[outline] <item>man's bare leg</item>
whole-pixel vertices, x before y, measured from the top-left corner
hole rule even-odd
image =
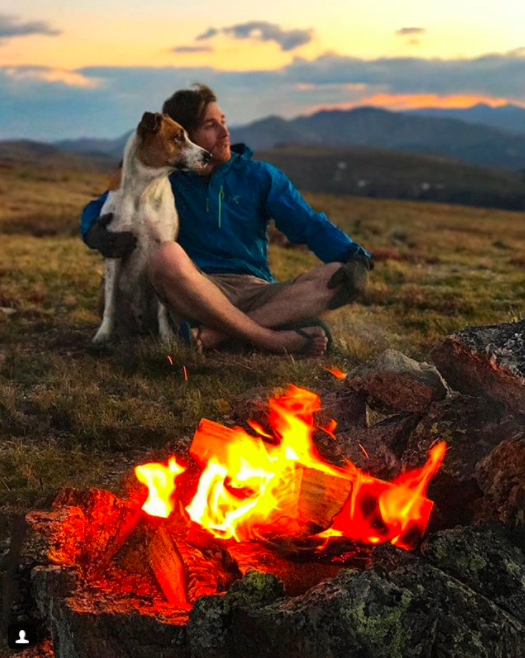
[[[195,319],[202,325],[218,333],[252,343],[256,347],[275,352],[292,352],[301,351],[305,346],[305,338],[293,331],[275,331],[261,325],[231,304],[219,288],[199,272],[182,248],[174,242],[166,242],[154,253],[150,262],[150,278],[156,289],[168,300],[170,304],[181,316]],[[326,342],[326,337],[322,328],[312,327],[306,331],[312,336],[308,349],[311,354],[316,355],[322,352]]]
[[[327,287],[328,282],[333,274],[341,267],[341,263],[336,262],[320,266],[309,271],[300,276],[294,284],[282,289],[282,291],[265,304],[247,313],[249,317],[262,327],[273,328],[285,324],[323,315],[328,310],[328,306],[336,291]],[[206,349],[215,347],[227,338],[225,335],[208,327],[200,329],[200,337]],[[325,336],[324,346],[326,350],[327,339]]]

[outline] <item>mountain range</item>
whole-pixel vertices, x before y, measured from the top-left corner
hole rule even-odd
[[[323,110],[311,115],[288,119],[272,116],[241,126],[232,126],[231,131],[232,142],[244,142],[256,150],[271,149],[283,144],[296,144],[340,148],[348,146],[361,146],[425,154],[442,155],[485,166],[516,170],[525,169],[525,109],[512,105],[493,108],[482,103],[467,109],[449,109],[431,108],[401,112],[394,112],[373,107],[360,107],[349,110]],[[95,139],[64,140],[55,144],[62,150],[94,154],[103,154],[120,159],[129,132],[113,140]]]

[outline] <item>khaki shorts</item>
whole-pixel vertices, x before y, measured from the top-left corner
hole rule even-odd
[[[244,274],[203,274],[217,286],[234,306],[246,313],[262,306],[266,304],[287,288],[293,285],[299,277],[294,279],[282,282],[270,282],[252,275]]]
[[[301,278],[308,277],[309,273],[304,273],[293,279],[282,282],[270,282],[252,275],[244,274],[208,274],[199,270],[203,275],[216,285],[235,307],[246,313],[264,305],[274,298],[283,290],[293,285]],[[163,295],[153,287],[155,294],[165,305],[173,322],[177,323],[183,320],[170,305]],[[198,325],[192,318],[184,318],[193,325]]]

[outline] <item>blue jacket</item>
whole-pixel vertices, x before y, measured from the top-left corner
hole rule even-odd
[[[322,262],[346,261],[351,254],[359,252],[369,257],[369,253],[328,220],[324,213],[316,213],[305,201],[287,177],[270,163],[251,160],[252,150],[243,145],[235,145],[230,160],[217,168],[210,177],[203,177],[193,172],[173,172],[170,178],[180,222],[178,242],[195,264],[207,273],[242,273],[251,274],[269,281],[274,281],[267,262],[268,237],[267,224],[272,217],[278,229],[284,233],[292,243],[305,244]],[[83,237],[98,216],[109,192],[105,192],[101,197],[87,204],[82,213],[81,230]]]

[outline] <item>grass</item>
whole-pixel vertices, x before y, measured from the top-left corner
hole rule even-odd
[[[105,174],[48,168],[44,172],[25,164],[0,168],[0,354],[0,512],[7,516],[42,504],[64,485],[113,487],[149,451],[191,437],[201,417],[221,420],[229,412],[231,399],[251,387],[283,386],[289,382],[314,388],[339,385],[320,367],[324,363],[272,356],[232,354],[192,355],[175,344],[168,349],[152,339],[96,350],[89,342],[99,322],[96,310],[97,291],[103,264],[100,257],[86,248],[77,236],[79,209],[105,185]],[[447,334],[468,324],[497,323],[525,316],[525,218],[524,214],[453,206],[308,194],[306,199],[378,256],[367,300],[334,313],[331,319],[336,346],[328,362],[346,370],[391,346],[422,360],[430,346]],[[270,263],[278,278],[288,278],[316,264],[316,259],[302,248],[292,250],[276,243],[271,246]]]

